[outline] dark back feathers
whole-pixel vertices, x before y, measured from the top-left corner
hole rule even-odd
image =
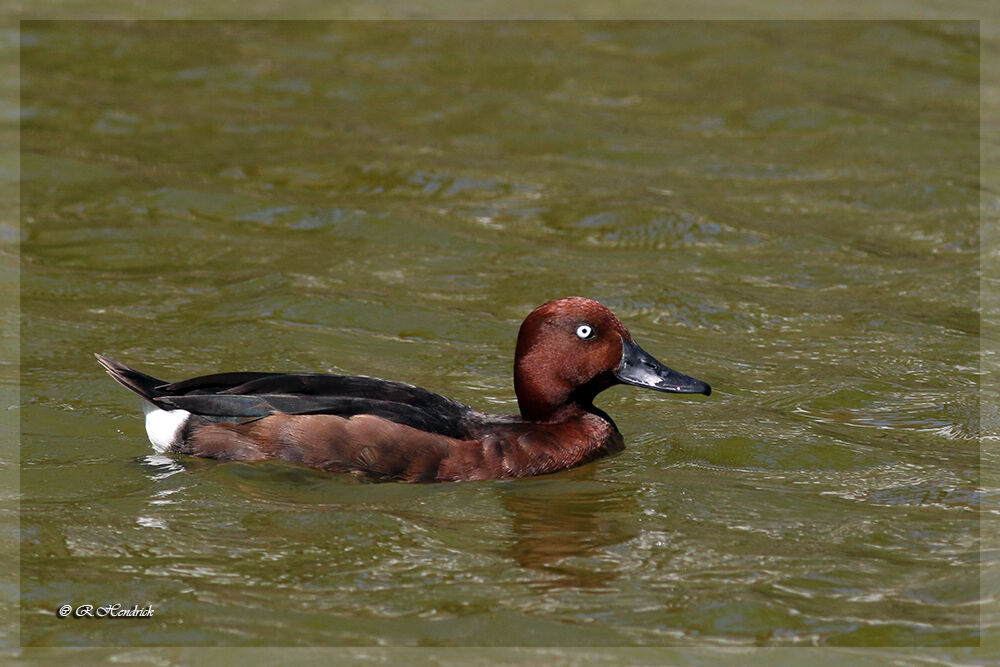
[[[206,375],[174,383],[166,383],[97,354],[99,361],[116,381],[162,409],[183,409],[214,421],[246,422],[280,413],[296,415],[329,414],[348,418],[355,415],[369,414],[425,431],[457,438],[468,437],[466,420],[473,411],[468,406],[416,386],[362,376],[280,373],[237,372]]]

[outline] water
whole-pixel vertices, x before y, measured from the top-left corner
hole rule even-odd
[[[980,585],[980,564],[995,569],[995,551],[981,551],[980,511],[996,511],[1000,489],[980,485],[978,35],[969,23],[163,23],[25,23],[22,35],[22,157],[21,644],[30,647],[102,647],[95,659],[130,660],[132,646],[861,647],[854,660],[874,659],[885,648],[961,662],[981,640],[980,613],[996,591]],[[599,299],[617,312],[644,348],[673,367],[713,384],[712,397],[665,396],[622,386],[598,401],[624,431],[626,452],[576,470],[529,480],[420,486],[379,484],[278,464],[248,465],[152,456],[133,397],[110,382],[90,355],[98,351],[169,380],[236,369],[361,373],[416,383],[491,412],[515,412],[510,376],[514,337],[522,317],[542,301],[574,293]],[[150,619],[58,619],[59,605],[113,603],[154,607]]]

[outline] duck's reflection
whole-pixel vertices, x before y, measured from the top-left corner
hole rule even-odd
[[[558,575],[541,581],[539,585],[552,587],[607,588],[613,579],[606,568],[594,562],[603,548],[628,541],[639,534],[637,503],[631,490],[611,483],[594,481],[585,473],[563,473],[558,479],[530,480],[504,486],[501,491],[501,502],[510,515],[514,536],[510,549],[511,555],[521,567]]]
[[[156,481],[165,479],[185,470],[185,466],[180,462],[171,457],[159,454],[153,454],[141,457],[138,462],[147,473],[152,481]]]

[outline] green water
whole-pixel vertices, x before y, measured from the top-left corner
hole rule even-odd
[[[935,647],[945,659],[960,660],[980,641],[980,512],[984,499],[995,509],[1000,490],[979,487],[979,162],[978,33],[971,23],[691,23],[495,22],[81,23],[22,23],[22,155],[21,644],[25,646],[746,646]],[[713,384],[711,398],[670,396],[620,386],[598,400],[625,434],[626,452],[570,472],[528,480],[419,486],[371,483],[285,465],[248,465],[152,456],[135,399],[108,380],[91,356],[98,351],[170,380],[227,369],[361,373],[419,384],[487,411],[512,412],[511,358],[520,319],[542,301],[572,293],[597,298],[616,311],[642,346],[669,365]],[[149,619],[59,619],[60,604],[152,605]]]

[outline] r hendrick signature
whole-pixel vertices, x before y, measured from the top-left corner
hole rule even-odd
[[[83,604],[77,606],[66,604],[59,607],[56,615],[61,618],[73,617],[78,618],[89,617],[94,618],[152,617],[155,611],[150,604],[142,608],[135,604],[130,608],[118,603],[99,606]]]

